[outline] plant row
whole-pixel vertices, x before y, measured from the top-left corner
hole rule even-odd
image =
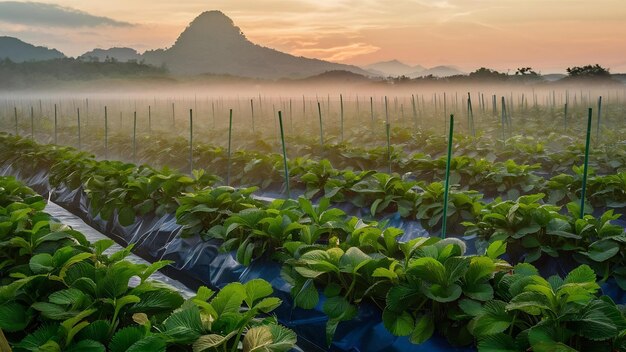
[[[338,324],[354,317],[361,302],[370,301],[382,308],[384,324],[392,334],[411,336],[411,341],[419,343],[429,338],[436,328],[454,344],[465,345],[476,341],[482,350],[524,350],[528,348],[550,350],[567,346],[585,350],[592,347],[602,350],[619,349],[623,341],[623,314],[609,298],[597,298],[596,272],[587,264],[574,269],[562,280],[553,275],[547,281],[528,263],[511,266],[498,258],[501,254],[515,259],[516,247],[520,246],[519,235],[528,235],[528,244],[533,239],[554,241],[540,242],[541,255],[524,259],[530,262],[538,260],[551,243],[562,241],[578,242],[579,247],[593,253],[590,243],[601,241],[619,241],[623,234],[610,224],[613,216],[610,212],[600,218],[575,219],[559,213],[557,208],[544,209],[540,195],[515,201],[495,202],[489,207],[479,209],[482,222],[497,217],[498,204],[518,203],[510,207],[505,218],[513,219],[509,229],[499,229],[500,223],[494,222],[491,233],[484,226],[481,237],[491,242],[483,255],[465,255],[465,243],[455,239],[421,238],[398,242],[403,231],[372,222],[364,222],[330,206],[329,198],[322,198],[316,207],[304,197],[297,200],[277,200],[266,205],[250,197],[253,190],[219,187],[205,189],[178,197],[177,221],[183,226],[183,235],[223,240],[223,250],[235,250],[239,261],[246,265],[256,258],[271,257],[283,264],[283,275],[293,286],[292,292],[296,306],[309,309],[318,304],[320,291],[326,296],[323,310],[329,317],[327,328],[329,343]],[[610,325],[611,336],[592,337],[575,324]],[[524,221],[514,222],[525,213],[515,213],[527,203],[540,209],[526,217],[538,222],[517,233],[518,227],[523,228]],[[604,279],[617,276],[610,266]],[[512,283],[527,282],[521,288]],[[545,253],[555,254],[561,247]],[[596,321],[586,316],[602,317]],[[494,315],[503,320],[494,322]],[[619,257],[607,259],[619,262]]]
[[[174,212],[178,204],[176,200],[182,193],[195,191],[219,182],[219,177],[197,170],[190,176],[166,168],[158,170],[144,165],[137,167],[133,164],[106,160],[98,161],[91,156],[68,147],[43,146],[26,139],[4,135],[0,139],[0,159],[31,174],[44,170],[48,170],[50,184],[56,187],[64,184],[72,190],[82,186],[90,198],[93,214],[108,220],[117,208],[120,223],[125,226],[134,222],[136,216],[154,213],[158,216]],[[402,218],[418,220],[425,229],[435,232],[441,228],[443,212],[444,188],[441,182],[428,183],[414,180],[414,174],[402,176],[371,171],[336,170],[326,159],[318,162],[308,159],[298,158],[290,161],[291,183],[296,188],[300,188],[306,197],[314,200],[325,197],[338,204],[347,203],[359,208],[367,208],[371,217],[377,218],[397,212]],[[452,233],[461,233],[465,230],[460,225],[462,221],[475,221],[486,204],[483,200],[483,194],[454,185],[455,180],[463,184],[480,184],[491,191],[485,196],[496,197],[503,193],[505,199],[516,199],[520,194],[547,193],[547,202],[560,205],[579,200],[582,187],[582,169],[574,166],[574,175],[559,174],[543,184],[537,180],[544,180],[531,173],[528,166],[519,166],[510,161],[502,164],[500,172],[473,172],[464,156],[453,160],[453,180],[448,207]],[[589,177],[587,199],[590,207],[623,209],[626,204],[626,171],[611,175]],[[283,162],[278,158],[271,163],[255,159],[244,166],[236,159],[233,163],[233,171],[242,166],[240,183],[259,184],[266,188],[275,183],[282,184],[283,179],[274,170]],[[422,172],[434,173],[424,165]],[[227,165],[213,165],[216,171],[222,166]]]
[[[11,177],[0,177],[0,350],[5,351],[139,351],[145,352],[166,351],[288,351],[296,344],[296,337],[293,332],[279,325],[275,318],[267,315],[282,303],[279,298],[271,297],[273,290],[270,284],[260,279],[252,280],[244,284],[232,282],[217,293],[202,286],[195,296],[186,299],[175,289],[150,279],[151,274],[170,263],[162,260],[149,265],[133,263],[124,259],[130,254],[132,247],[108,255],[104,253],[114,242],[108,239],[91,243],[80,233],[58,222],[43,211],[45,204],[43,198]]]

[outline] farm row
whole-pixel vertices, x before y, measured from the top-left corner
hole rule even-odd
[[[482,195],[470,190],[451,191],[449,221],[457,231],[466,233],[465,242],[456,238],[419,237],[379,222],[360,219],[330,205],[351,200],[357,208],[368,204],[372,214],[397,212],[406,217],[417,218],[434,233],[439,225],[443,207],[441,183],[420,184],[383,173],[334,170],[334,175],[327,176],[323,185],[308,186],[310,170],[291,176],[303,180],[309,197],[315,197],[317,204],[304,197],[266,202],[253,197],[255,189],[240,189],[214,185],[219,178],[200,171],[190,176],[177,172],[105,160],[100,161],[70,148],[45,146],[18,137],[2,136],[2,162],[23,177],[43,174],[52,187],[79,190],[87,195],[91,217],[130,226],[145,216],[165,216],[174,213],[181,229],[177,236],[218,243],[222,251],[229,252],[243,265],[273,261],[282,267],[282,277],[290,286],[294,306],[306,309],[320,308],[329,317],[326,326],[327,343],[331,344],[336,330],[341,324],[352,321],[368,303],[380,308],[384,327],[393,335],[408,336],[412,343],[421,343],[430,339],[435,330],[455,345],[477,344],[480,350],[551,350],[568,347],[580,350],[611,350],[624,348],[626,323],[623,313],[608,296],[598,296],[600,285],[618,300],[626,287],[625,235],[623,228],[611,223],[619,217],[610,210],[580,217],[576,198],[580,183],[575,176],[556,176],[563,186],[558,205],[545,203],[546,195],[533,193],[541,189],[520,189],[521,197],[509,192],[509,183],[500,192],[509,193],[509,200],[481,201]],[[597,208],[613,207],[623,212],[624,187],[614,183],[625,179],[623,174],[590,178],[590,200]],[[310,165],[325,167],[324,162],[309,161]],[[255,171],[257,185],[264,174]],[[490,177],[478,172],[485,183]]]
[[[154,351],[182,351],[237,350],[242,343],[244,352],[264,348],[276,351],[286,351],[295,345],[296,337],[293,332],[279,325],[276,320],[265,315],[280,305],[281,301],[272,296],[272,287],[268,282],[261,280],[229,284],[217,293],[202,286],[195,296],[185,300],[175,289],[149,279],[154,272],[167,265],[169,261],[159,261],[149,265],[135,264],[125,259],[132,250],[132,245],[119,252],[105,254],[114,241],[108,239],[90,243],[84,235],[58,222],[43,211],[46,203],[42,197],[11,177],[0,177],[0,348],[4,351]]]

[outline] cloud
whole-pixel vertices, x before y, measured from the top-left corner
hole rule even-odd
[[[0,3],[0,22],[31,26],[44,27],[63,27],[68,28],[106,26],[121,27],[130,27],[134,25],[127,22],[119,21],[106,17],[97,16],[78,10],[53,4],[30,2],[5,1]]]
[[[381,48],[365,43],[356,43],[348,45],[325,48],[299,48],[291,51],[292,54],[296,55],[317,57],[329,61],[339,61],[339,62],[348,60],[357,56],[368,54],[378,51]]]

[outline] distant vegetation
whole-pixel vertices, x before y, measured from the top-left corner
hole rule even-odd
[[[92,80],[108,78],[136,78],[159,77],[167,76],[167,72],[165,69],[135,62],[118,62],[114,60],[110,60],[103,62],[91,62],[68,58],[51,60],[16,63],[8,59],[0,61],[0,80],[2,87],[9,88],[21,88],[28,87],[52,81],[69,81]]]
[[[578,66],[567,68],[567,72],[570,77],[576,77],[599,78],[609,78],[611,75],[608,69],[607,69],[597,64],[593,65],[588,65],[580,67]]]

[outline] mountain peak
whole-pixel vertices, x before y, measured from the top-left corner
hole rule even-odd
[[[206,11],[202,13],[194,19],[178,38],[175,45],[179,45],[187,43],[191,45],[197,45],[201,42],[216,41],[237,41],[246,40],[239,27],[235,26],[234,22],[230,18],[220,11],[214,10],[212,11]]]
[[[220,11],[208,11],[202,13],[194,19],[178,38],[173,46],[167,49],[161,49],[145,52],[142,57],[147,63],[155,65],[164,65],[172,72],[178,74],[202,74],[207,73],[223,75],[224,74],[248,77],[263,78],[306,77],[334,70],[345,70],[365,74],[366,72],[354,66],[332,63],[319,60],[297,57],[255,44],[248,40],[230,18]]]

